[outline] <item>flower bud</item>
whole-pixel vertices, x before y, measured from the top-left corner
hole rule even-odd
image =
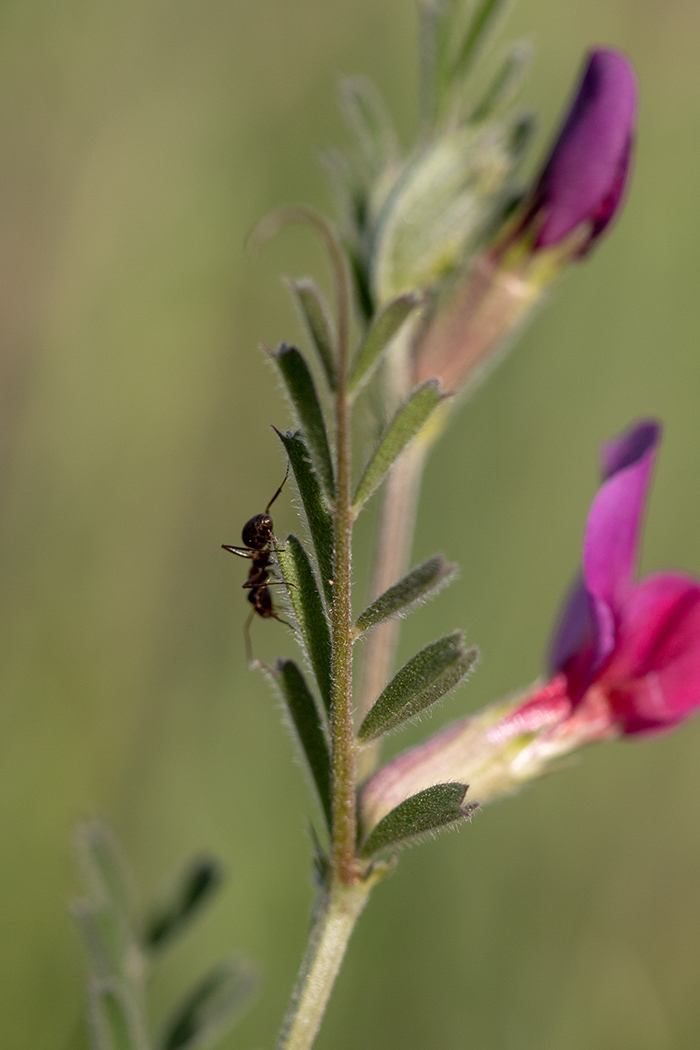
[[[437,315],[417,350],[414,363],[414,382],[438,376],[446,389],[456,389],[484,374],[484,366],[494,364],[494,351],[503,347],[518,329],[550,283],[569,262],[586,254],[613,218],[620,205],[629,173],[637,107],[637,86],[634,70],[626,57],[610,48],[592,51],[578,91],[544,168],[521,210],[495,244],[478,259],[448,305]]]
[[[581,256],[587,252],[616,214],[628,179],[637,112],[637,82],[633,66],[622,53],[611,49],[599,49],[591,52],[578,91],[542,172],[533,190],[518,231],[534,234],[533,249],[543,249],[559,244],[583,225],[582,238],[576,246],[575,254]]]

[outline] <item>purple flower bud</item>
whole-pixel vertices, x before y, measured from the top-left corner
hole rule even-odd
[[[584,223],[588,224],[588,232],[575,254],[584,255],[613,218],[620,204],[629,174],[637,111],[637,81],[631,62],[620,52],[610,49],[599,49],[591,52],[579,89],[545,166],[535,187],[520,229],[531,228],[535,233],[534,248],[544,248],[558,244]]]

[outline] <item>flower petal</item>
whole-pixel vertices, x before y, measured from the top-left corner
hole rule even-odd
[[[603,454],[607,461],[619,468],[605,481],[594,500],[588,517],[583,552],[583,574],[586,587],[596,606],[602,601],[615,617],[629,592],[635,567],[640,527],[648,488],[654,463],[658,430],[653,435],[645,422],[617,440],[617,444],[611,443]]]
[[[661,439],[661,426],[658,421],[650,419],[640,421],[629,428],[624,432],[604,443],[600,452],[601,467],[604,479],[635,463],[649,450],[658,447]]]
[[[633,589],[621,610],[615,652],[600,676],[600,685],[607,686],[615,715],[626,733],[648,732],[669,727],[694,712],[700,705],[700,582],[679,573],[661,573],[648,577]]]

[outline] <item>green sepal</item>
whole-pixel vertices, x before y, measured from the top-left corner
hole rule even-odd
[[[197,858],[190,862],[182,873],[174,890],[166,901],[147,918],[144,924],[143,943],[145,948],[152,951],[160,949],[185,927],[197,912],[221,884],[222,878],[221,868],[217,861],[207,858]]]
[[[357,738],[363,743],[396,729],[417,716],[457,686],[472,670],[478,658],[477,648],[464,649],[462,632],[455,632],[430,644],[410,659],[397,673],[382,692],[362,723]]]
[[[293,535],[289,535],[277,556],[284,579],[289,585],[289,595],[307,653],[317,681],[318,687],[327,710],[331,710],[331,639],[329,627],[310,561],[299,539]]]
[[[359,852],[362,858],[368,858],[385,849],[394,851],[421,836],[468,818],[477,804],[462,805],[469,786],[459,783],[445,783],[432,786],[403,801],[380,821],[372,831]]]
[[[158,1050],[199,1050],[213,1044],[223,1033],[234,1025],[249,1006],[258,987],[259,979],[256,971],[247,961],[233,956],[222,961],[197,983],[173,1014],[157,1044]]]
[[[378,218],[372,253],[372,285],[378,301],[386,302],[401,294],[419,289],[433,289],[449,275],[463,268],[466,259],[482,241],[484,229],[510,175],[512,168],[507,124],[463,124],[446,128],[444,132],[425,143],[407,165],[387,198]]]
[[[349,383],[349,392],[353,393],[370,379],[381,358],[383,352],[409,316],[421,302],[421,296],[416,293],[408,293],[398,297],[389,303],[379,315],[371,326],[354,362]]]
[[[309,452],[300,433],[282,433],[274,428],[287,453],[303,505],[315,552],[323,589],[328,605],[333,601],[333,589],[332,585],[334,537],[333,523],[322,493],[318,478],[313,466]]]
[[[435,595],[440,589],[451,581],[456,571],[456,566],[447,562],[439,555],[431,558],[410,572],[381,595],[362,612],[355,622],[354,629],[356,637],[385,620],[396,615],[403,616],[419,604]]]
[[[332,821],[331,778],[331,762],[329,748],[316,704],[302,672],[293,660],[279,660],[275,670],[275,678],[287,708],[299,744],[308,765],[329,829]]]
[[[148,1044],[140,1012],[132,996],[121,981],[114,978],[91,978],[88,989],[88,1018],[91,1040],[94,1050],[147,1050]]]
[[[330,390],[335,392],[337,385],[336,352],[336,338],[330,317],[330,313],[323,294],[314,281],[308,278],[297,280],[287,280],[286,283],[297,304],[325,374]]]
[[[446,397],[439,392],[439,380],[431,379],[417,388],[399,409],[384,433],[359,482],[353,501],[353,510],[356,514],[382,481],[387,472],[406,446],[422,429],[434,411]]]
[[[317,473],[326,494],[331,500],[334,496],[334,481],[330,450],[324,419],[312,375],[302,354],[297,348],[283,343],[273,355],[285,382],[289,396],[302,428]]]

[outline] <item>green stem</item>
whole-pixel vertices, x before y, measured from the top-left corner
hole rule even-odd
[[[319,903],[308,947],[278,1042],[278,1050],[309,1050],[317,1034],[353,929],[379,872],[373,877],[362,879],[356,856],[357,820],[356,780],[356,745],[352,705],[352,651],[353,641],[351,599],[352,512],[350,403],[348,397],[349,300],[342,255],[334,258],[338,298],[338,383],[336,393],[336,497],[334,511],[334,568],[331,625],[333,654],[331,719],[333,788],[331,869]]]
[[[372,882],[360,882],[350,886],[336,881],[330,888],[323,891],[309,943],[289,1010],[285,1019],[276,1050],[308,1050],[312,1045],[320,1026],[354,926],[367,900]]]
[[[347,285],[338,280],[338,383],[336,395],[336,495],[334,519],[335,558],[334,563],[334,597],[331,610],[331,623],[333,658],[331,719],[333,780],[333,839],[331,865],[334,878],[345,884],[355,883],[358,877],[355,854],[357,829],[356,774],[356,748],[352,704],[352,648],[353,642],[351,596],[352,532],[353,524],[351,478],[351,447],[350,404],[348,396],[348,318]]]
[[[406,449],[393,467],[387,482],[377,540],[371,599],[375,599],[401,578],[408,568],[414,534],[417,505],[424,465],[428,449],[424,443],[417,441]],[[365,646],[358,713],[361,719],[369,711],[389,679],[393,667],[400,631],[401,619],[394,618],[384,622],[368,635]],[[381,741],[375,741],[364,747],[359,757],[358,777],[361,783],[373,773],[378,763]]]

